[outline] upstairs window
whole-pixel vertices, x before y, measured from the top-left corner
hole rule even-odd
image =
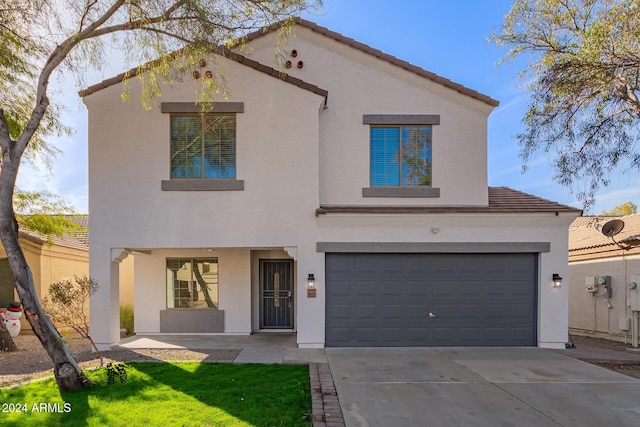
[[[171,115],[171,160],[170,164],[171,172],[170,179],[236,179],[236,114],[205,113],[201,114]]]
[[[385,125],[383,126],[371,126],[370,131],[370,179],[372,187],[381,186],[394,187],[417,186],[432,186],[432,125],[411,125],[391,126]]]

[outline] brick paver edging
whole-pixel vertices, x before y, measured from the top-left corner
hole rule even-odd
[[[312,401],[313,427],[345,427],[345,423],[332,376],[328,363],[309,363],[309,369]]]

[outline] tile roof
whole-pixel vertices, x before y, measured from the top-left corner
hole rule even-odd
[[[345,206],[325,205],[316,210],[316,215],[331,213],[412,213],[418,214],[429,213],[532,213],[565,212],[581,214],[581,210],[570,206],[564,205],[506,187],[488,187],[488,205],[484,206],[366,206],[362,205],[354,206]]]
[[[89,215],[67,215],[67,217],[85,229],[84,230],[74,231],[62,236],[51,236],[49,239],[45,236],[39,233],[27,229],[21,228],[19,231],[20,238],[21,237],[38,244],[45,244],[49,242],[55,245],[89,251],[89,228],[88,230],[89,219]]]
[[[612,239],[602,234],[600,230],[605,223],[614,219],[618,219],[624,221],[624,227],[620,233],[614,237],[617,242],[626,247],[637,246],[640,239],[640,214],[636,214],[626,216],[614,217],[592,216],[586,217],[582,220],[576,219],[569,229],[569,252],[576,251],[588,251],[596,248],[598,253],[611,250],[617,251],[621,248],[614,243]]]
[[[499,105],[499,101],[431,72],[360,42],[301,18],[295,18],[296,24],[306,28],[366,53],[449,88],[458,92],[486,103],[494,107]],[[221,47],[217,49],[217,53],[230,59],[277,78],[327,98],[329,92],[312,84],[308,83],[234,52],[227,48]],[[79,91],[81,97],[87,96],[100,90],[122,82],[127,77],[133,77],[154,64],[152,60],[147,66],[137,67]],[[247,41],[253,40],[278,29],[283,23],[277,23],[246,35],[243,39]],[[172,54],[179,55],[179,51]]]

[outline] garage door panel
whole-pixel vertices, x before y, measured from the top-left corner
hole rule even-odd
[[[352,317],[351,315],[352,307],[351,305],[339,305],[335,304],[329,309],[327,309],[327,316],[332,318],[337,321],[341,321],[345,319],[348,319]]]
[[[408,320],[428,319],[429,308],[426,304],[420,305],[415,304],[411,304],[406,306],[406,310],[405,312]],[[416,322],[412,323],[413,324]]]
[[[404,298],[406,291],[406,286],[403,286],[403,282],[397,281],[386,281],[381,284],[382,289],[380,294],[384,297],[389,298],[397,297]]]
[[[363,305],[362,304],[354,306],[353,313],[356,318],[361,321],[371,321],[376,319],[378,312],[376,305]]]
[[[476,345],[536,345],[537,258],[534,254],[326,254],[326,345],[331,346],[413,346]]]
[[[372,346],[376,344],[376,343],[380,341],[378,336],[379,330],[378,328],[362,327],[358,327],[353,329],[353,335],[349,338],[352,340],[356,337],[362,342],[364,346]]]
[[[406,313],[403,305],[383,305],[381,309],[382,314],[383,318],[387,320],[398,319],[404,319]]]
[[[395,343],[401,344],[404,340],[405,329],[401,328],[381,328],[381,334],[382,334],[381,338],[384,342]]]

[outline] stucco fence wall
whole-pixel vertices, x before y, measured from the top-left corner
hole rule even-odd
[[[569,300],[569,323],[570,333],[586,335],[614,340],[631,342],[631,326],[628,319],[633,316],[628,304],[631,292],[626,285],[633,280],[635,275],[640,275],[640,255],[619,257],[597,260],[569,262],[570,279]],[[587,276],[611,276],[612,293],[611,298],[604,297],[604,289],[601,285],[595,294],[586,290],[585,281]],[[626,332],[620,328],[622,326],[630,329]]]

